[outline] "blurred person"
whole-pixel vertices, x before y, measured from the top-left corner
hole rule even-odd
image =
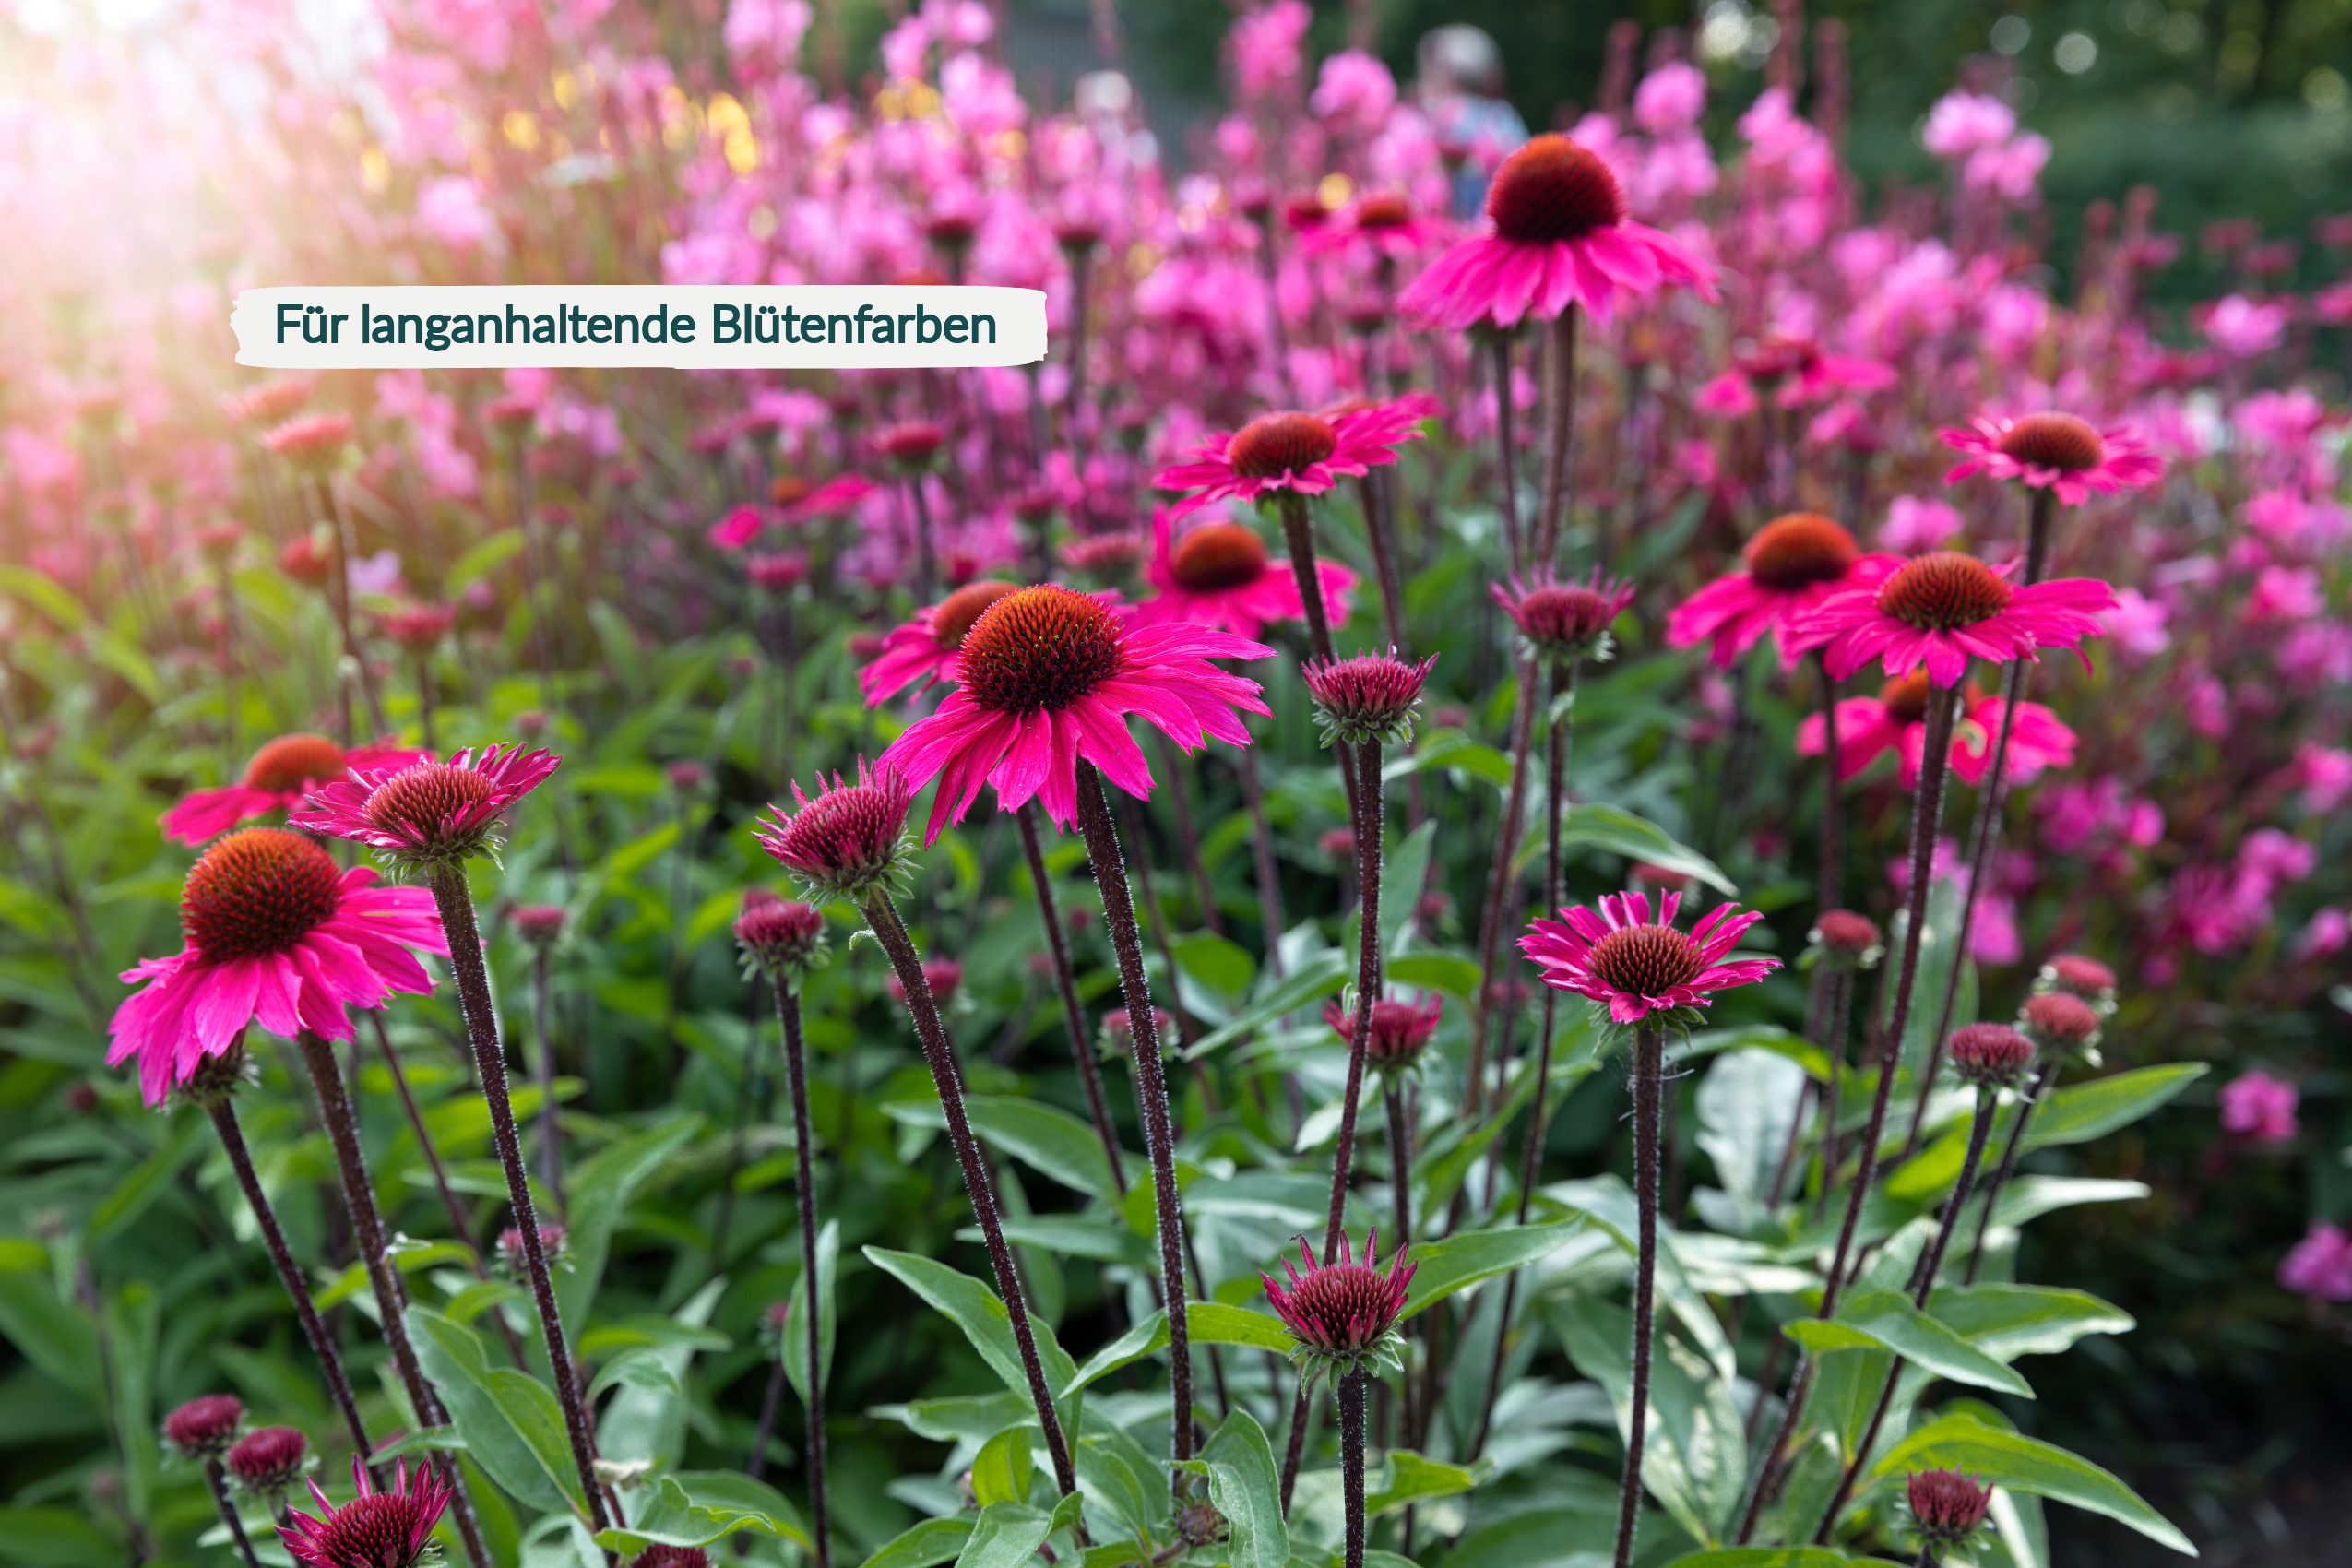
[[[1492,35],[1471,24],[1443,25],[1423,35],[1417,47],[1416,96],[1429,119],[1452,173],[1454,215],[1467,221],[1481,214],[1489,183],[1503,159],[1528,139],[1528,130],[1504,95],[1504,75],[1500,47]]]

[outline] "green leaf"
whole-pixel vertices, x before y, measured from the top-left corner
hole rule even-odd
[[[1921,1468],[1951,1468],[1972,1474],[1981,1481],[2061,1502],[2109,1517],[2171,1549],[2192,1557],[2198,1553],[2186,1537],[2114,1475],[2057,1446],[1987,1425],[1969,1415],[1949,1415],[1910,1434],[1884,1455],[1869,1474],[1871,1482],[1898,1479]]]
[[[40,1371],[95,1404],[104,1401],[105,1378],[96,1326],[88,1314],[61,1300],[48,1278],[35,1274],[13,1271],[0,1274],[0,1337],[6,1337]]]
[[[1783,1547],[1727,1548],[1704,1550],[1675,1558],[1664,1568],[1854,1568],[1858,1564],[1885,1564],[1886,1559],[1856,1557],[1841,1550],[1818,1546]]]
[[[57,580],[33,567],[0,563],[0,592],[16,597],[66,631],[78,629],[88,619],[87,612],[78,600]]]
[[[1436,1460],[1408,1450],[1390,1450],[1385,1457],[1386,1483],[1366,1498],[1366,1517],[1373,1517],[1431,1499],[1457,1495],[1468,1491],[1493,1470],[1493,1461],[1485,1458],[1469,1467]]]
[[[956,1560],[957,1568],[1024,1568],[1053,1528],[1052,1517],[1039,1510],[1019,1503],[1001,1503],[982,1508],[968,1538]]]
[[[1099,1134],[1090,1123],[1069,1112],[1037,1100],[1007,1096],[968,1095],[964,1102],[970,1123],[984,1144],[1019,1160],[1053,1180],[1080,1193],[1115,1202],[1118,1191]],[[886,1102],[884,1109],[894,1120],[906,1124],[944,1130],[945,1111],[934,1096],[920,1099]]]
[[[20,1568],[118,1568],[125,1555],[123,1548],[98,1529],[77,1510],[59,1507],[0,1507],[0,1558]]]
[[[870,1262],[899,1280],[959,1327],[975,1348],[1010,1390],[1026,1397],[1031,1393],[1005,1306],[985,1283],[930,1258],[869,1246],[862,1250]],[[1049,1327],[1031,1313],[1031,1322],[1048,1388],[1068,1388],[1076,1377],[1076,1366],[1055,1341]]]
[[[1732,1400],[1728,1380],[1712,1375],[1711,1366],[1669,1333],[1659,1332],[1654,1341],[1647,1431],[1642,1468],[1642,1484],[1672,1519],[1695,1539],[1712,1544],[1728,1527],[1741,1499],[1748,1467],[1740,1417]],[[1578,1369],[1599,1383],[1610,1397],[1621,1440],[1629,1432],[1632,1415],[1632,1313],[1593,1293],[1578,1292],[1548,1301],[1546,1316]]]
[[[2032,1119],[2023,1143],[2027,1150],[2091,1141],[2144,1118],[2182,1092],[2190,1084],[2211,1070],[2206,1063],[2180,1063],[2151,1066],[2058,1088]]]
[[[1206,1444],[1194,1473],[1206,1476],[1211,1503],[1224,1515],[1231,1530],[1226,1552],[1232,1568],[1288,1568],[1290,1548],[1281,1502],[1278,1474],[1268,1439],[1255,1420],[1245,1410],[1236,1409],[1220,1424]]]
[[[1939,1288],[1929,1302],[1934,1317],[1995,1358],[2007,1362],[2021,1355],[2062,1353],[2083,1337],[2095,1334],[2118,1335],[2131,1332],[2137,1325],[2132,1315],[2087,1292],[2060,1288],[2002,1284]]]
[[[1653,824],[1617,806],[1598,802],[1572,804],[1562,815],[1562,838],[1563,848],[1582,844],[1621,855],[1629,861],[1645,861],[1704,881],[1728,896],[1737,896],[1738,889],[1711,860],[1679,842]]]
[[[732,1472],[680,1472],[661,1479],[635,1511],[636,1515],[627,1525],[608,1529],[594,1537],[597,1544],[630,1557],[651,1546],[704,1547],[742,1530],[794,1542],[805,1550],[811,1545],[804,1526],[789,1501],[763,1482]]]
[[[1437,823],[1430,819],[1409,833],[1387,858],[1383,872],[1383,893],[1379,935],[1381,955],[1395,953],[1400,935],[1419,907],[1420,891],[1427,884]]]
[[[453,600],[473,582],[487,576],[497,567],[521,552],[525,543],[524,534],[518,529],[510,528],[487,536],[464,552],[445,572],[442,597]]]
[[[1187,1060],[1196,1059],[1233,1042],[1247,1039],[1273,1020],[1341,990],[1353,971],[1353,957],[1328,948],[1311,956],[1249,1008],[1200,1039],[1184,1054]]]
[[[1228,938],[1206,931],[1171,936],[1169,942],[1178,966],[1188,975],[1221,997],[1237,999],[1247,994],[1256,974],[1256,961],[1248,951]]]
[[[1467,1002],[1478,990],[1480,970],[1475,960],[1449,953],[1426,951],[1404,955],[1389,959],[1384,968],[1388,979],[1396,983],[1438,991]]]
[[[422,1306],[410,1305],[405,1317],[422,1371],[438,1390],[467,1451],[505,1491],[537,1510],[585,1512],[561,1409],[552,1393],[525,1373],[511,1368],[492,1369],[485,1346],[474,1331]]]
[[[89,1222],[89,1243],[93,1246],[134,1222],[172,1186],[187,1162],[210,1141],[210,1130],[200,1118],[185,1120],[162,1145],[119,1180],[92,1211]]]
[[[1233,1305],[1212,1301],[1192,1301],[1185,1303],[1188,1336],[1193,1344],[1229,1344],[1287,1353],[1293,1341],[1277,1317]],[[1170,1343],[1166,1313],[1161,1311],[1138,1323],[1090,1358],[1063,1390],[1064,1396],[1134,1361],[1167,1348]]]
[[[1024,1424],[999,1432],[981,1447],[969,1467],[974,1495],[983,1507],[998,1503],[1026,1503],[1034,1472],[1030,1426]]]
[[[1410,1256],[1415,1271],[1408,1291],[1404,1315],[1409,1317],[1440,1300],[1477,1283],[1546,1257],[1583,1227],[1582,1219],[1574,1218],[1548,1224],[1496,1229],[1458,1234],[1413,1247]]]
[[[1462,769],[1499,788],[1507,787],[1512,774],[1511,759],[1498,749],[1474,740],[1457,729],[1439,729],[1420,739],[1413,751],[1398,754],[1384,763],[1382,771],[1384,783],[1391,783],[1417,773],[1437,768]]]
[[[554,1275],[553,1285],[563,1323],[576,1329],[585,1324],[604,1270],[612,1236],[643,1182],[702,1128],[702,1117],[692,1112],[673,1116],[604,1148],[583,1162],[568,1179],[569,1267]]]
[[[819,1361],[817,1384],[821,1390],[828,1384],[837,1334],[837,1293],[839,1239],[837,1220],[827,1219],[820,1229],[816,1244],[818,1350]],[[794,1282],[782,1338],[782,1359],[788,1381],[805,1405],[808,1399],[808,1337],[809,1282],[804,1274]]]
[[[860,1568],[933,1568],[956,1560],[974,1531],[973,1521],[962,1518],[935,1518],[922,1521],[892,1539],[869,1557]]]
[[[1785,1336],[1812,1350],[1878,1348],[1891,1350],[1940,1378],[2032,1398],[2032,1389],[2021,1376],[1941,1322],[1916,1307],[1907,1297],[1892,1290],[1871,1290],[1847,1301],[1832,1320],[1801,1319],[1784,1325]]]

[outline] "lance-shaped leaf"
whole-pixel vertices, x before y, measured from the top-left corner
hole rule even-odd
[[[2031,1385],[2009,1367],[1913,1304],[1907,1298],[1893,1290],[1871,1290],[1847,1300],[1831,1320],[1803,1319],[1784,1325],[1783,1334],[1812,1351],[1874,1348],[1891,1350],[1927,1372],[1944,1379],[2032,1398]]]
[[[2177,1551],[2194,1557],[2196,1550],[2183,1534],[2111,1473],[2057,1446],[1985,1424],[1968,1414],[1947,1415],[1898,1442],[1871,1471],[1870,1481],[1897,1480],[1914,1470],[1953,1468],[1973,1475],[1982,1481],[2062,1502],[2113,1519]]]

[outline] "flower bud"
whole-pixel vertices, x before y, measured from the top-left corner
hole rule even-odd
[[[2035,1044],[2019,1031],[1999,1024],[1979,1024],[1966,1026],[1953,1032],[1947,1048],[1955,1071],[1965,1080],[1985,1088],[2012,1088],[2019,1083],[2036,1058]]]
[[[245,1412],[242,1402],[232,1395],[209,1395],[186,1402],[169,1413],[163,1424],[163,1435],[167,1443],[183,1456],[194,1459],[212,1459],[226,1452],[234,1442]]]

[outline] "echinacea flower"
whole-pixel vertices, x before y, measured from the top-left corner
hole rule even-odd
[[[1682,1018],[1709,1004],[1709,992],[1756,982],[1780,965],[1777,959],[1756,957],[1724,961],[1746,930],[1764,917],[1727,903],[1713,908],[1687,934],[1672,926],[1682,896],[1672,891],[1660,895],[1657,921],[1651,921],[1648,897],[1638,891],[1602,897],[1597,907],[1563,908],[1559,921],[1537,919],[1519,944],[1542,971],[1545,983],[1606,1004],[1614,1022],[1633,1025],[1660,1013]]]
[[[311,1568],[412,1568],[434,1550],[432,1531],[451,1500],[452,1486],[428,1464],[410,1474],[405,1460],[397,1462],[392,1490],[378,1492],[362,1464],[355,1455],[352,1467],[357,1496],[340,1508],[332,1505],[314,1479],[310,1488],[321,1512],[317,1516],[297,1511],[277,1527],[290,1554]]]
[[[1445,237],[1446,225],[1417,213],[1409,197],[1398,191],[1380,191],[1361,195],[1302,233],[1299,248],[1302,254],[1313,255],[1360,253],[1390,260],[1410,259]]]
[[[923,960],[921,967],[924,987],[934,1005],[944,1009],[956,996],[963,977],[963,966],[959,960],[950,957],[935,957]],[[907,999],[904,986],[895,973],[885,977],[885,989],[894,1000],[903,1004]]]
[[[1366,1061],[1375,1071],[1400,1072],[1414,1066],[1432,1038],[1442,1016],[1442,1002],[1432,995],[1425,1004],[1383,998],[1374,1002],[1370,1010]],[[1356,1024],[1356,1009],[1333,997],[1324,1008],[1324,1020],[1345,1043],[1353,1044]]]
[[[2340,1228],[2325,1221],[2314,1221],[2304,1238],[2296,1243],[2280,1264],[2276,1277],[2281,1287],[2316,1301],[2352,1302],[2352,1240]]]
[[[902,767],[915,785],[940,779],[924,841],[933,843],[948,821],[962,821],[985,784],[995,787],[1000,809],[1010,812],[1037,797],[1053,821],[1067,827],[1076,816],[1077,766],[1089,761],[1131,796],[1148,798],[1155,784],[1142,751],[1125,727],[1126,715],[1138,712],[1186,751],[1200,750],[1206,735],[1244,746],[1250,736],[1233,709],[1266,715],[1257,683],[1216,669],[1210,659],[1254,659],[1272,656],[1265,646],[1187,624],[1123,628],[1112,612],[1091,597],[1050,584],[1023,588],[985,610],[968,634],[948,674],[957,686],[935,713],[917,721],[885,752],[881,762]]]
[[[1852,970],[1871,968],[1884,954],[1883,936],[1878,924],[1866,916],[1848,909],[1829,909],[1818,915],[1808,939],[1817,948],[1822,959],[1837,968]]]
[[[1295,573],[1287,564],[1277,565],[1255,529],[1225,518],[1200,521],[1174,540],[1170,510],[1160,507],[1155,511],[1152,552],[1145,567],[1146,578],[1158,594],[1127,611],[1129,624],[1141,626],[1180,622],[1210,627],[1254,641],[1267,621],[1305,619]],[[1316,563],[1324,601],[1334,623],[1345,623],[1358,575],[1342,564],[1320,557]]]
[[[261,438],[265,447],[302,471],[320,475],[334,466],[353,435],[354,424],[349,416],[338,413],[323,413],[294,417],[267,431]]]
[[[1991,1499],[1990,1488],[1958,1471],[1938,1469],[1910,1474],[1907,1481],[1907,1500],[1914,1531],[1923,1548],[1940,1556],[1967,1540],[1982,1526],[1989,1514]]]
[[[1294,1339],[1289,1357],[1309,1382],[1328,1372],[1335,1379],[1371,1365],[1397,1366],[1402,1341],[1396,1328],[1416,1265],[1407,1265],[1403,1246],[1393,1253],[1385,1275],[1379,1270],[1376,1229],[1367,1235],[1364,1262],[1356,1263],[1345,1234],[1341,1234],[1338,1263],[1319,1265],[1301,1237],[1299,1251],[1307,1266],[1303,1275],[1284,1257],[1289,1289],[1260,1274],[1270,1304]]]
[[[837,773],[828,787],[819,776],[820,792],[812,800],[794,783],[795,811],[789,814],[772,806],[770,818],[755,824],[754,836],[761,846],[821,899],[862,903],[872,893],[890,890],[903,871],[909,851],[904,826],[914,790],[902,773],[887,762],[871,769],[861,757],[854,785]]]
[[[2009,1026],[1978,1022],[1954,1031],[1947,1041],[1947,1056],[1960,1078],[1983,1088],[2015,1088],[2037,1058],[2035,1042]]]
[[[372,868],[340,869],[324,849],[299,832],[255,826],[229,834],[200,856],[184,882],[181,903],[186,950],[168,958],[144,960],[120,978],[149,982],[121,1004],[110,1025],[109,1066],[137,1055],[145,1101],[159,1105],[172,1088],[189,1083],[205,1062],[235,1052],[250,1022],[288,1039],[305,1029],[332,1041],[352,1038],[347,1006],[381,1007],[394,992],[427,993],[433,981],[410,949],[445,955],[448,948],[429,892],[379,885]]]
[[[344,776],[351,768],[399,767],[430,754],[379,742],[348,751],[324,737],[305,732],[278,737],[258,749],[237,784],[187,794],[159,819],[165,837],[192,846],[208,841],[240,824],[298,804],[314,788]]]
[[[2037,981],[2037,989],[2054,990],[2081,998],[2103,1013],[2114,1012],[2118,979],[2112,968],[2083,954],[2068,953],[2058,955],[2043,966]]]
[[[494,829],[505,810],[552,775],[562,761],[555,754],[509,745],[459,751],[445,763],[424,760],[396,767],[354,768],[349,778],[317,789],[289,817],[297,826],[369,845],[400,871],[496,851]]]
[[[171,1447],[185,1458],[212,1459],[226,1452],[234,1443],[246,1409],[239,1399],[232,1395],[208,1395],[187,1402],[174,1408],[163,1420],[163,1436]]]
[[[1836,707],[1838,750],[1837,777],[1842,780],[1859,775],[1888,750],[1900,756],[1899,781],[1905,789],[1917,788],[1924,756],[1927,710],[1931,685],[1925,670],[1915,670],[1911,674],[1884,683],[1879,697],[1841,698]],[[2043,704],[2019,702],[2012,726],[2004,777],[2013,785],[2030,782],[2048,767],[2067,766],[2074,759],[2075,733]],[[1987,777],[2007,705],[2003,697],[1983,694],[1971,683],[1965,691],[1947,754],[1952,770],[1972,786]],[[1826,722],[1817,712],[1800,724],[1797,751],[1803,755],[1819,755],[1825,747]]]
[[[1486,231],[1455,243],[1409,284],[1397,300],[1399,312],[1455,331],[1483,325],[1510,329],[1526,317],[1552,321],[1574,303],[1605,322],[1620,303],[1671,284],[1690,285],[1710,301],[1716,298],[1713,270],[1671,236],[1627,220],[1627,202],[1615,174],[1597,153],[1562,135],[1536,136],[1503,160],[1488,190]]]
[[[1326,744],[1399,743],[1410,736],[1415,713],[1427,675],[1438,659],[1434,653],[1415,663],[1396,658],[1393,648],[1385,655],[1366,654],[1348,659],[1305,662],[1300,671]]]
[[[1900,676],[1924,665],[1935,686],[1957,685],[1973,657],[1999,665],[2021,658],[2037,661],[2042,648],[2069,647],[2105,632],[2097,615],[2116,603],[2109,585],[2091,578],[2053,579],[2019,588],[2009,580],[2010,567],[1995,567],[1960,552],[1937,552],[1908,559],[1870,554],[1856,564],[1845,585],[1781,631],[1783,650],[1793,655],[1822,647],[1831,676],[1843,679],[1877,659],[1888,676]]]
[[[665,1543],[654,1545],[629,1561],[626,1568],[709,1568],[708,1551],[705,1548],[679,1546]]]
[[[2225,1131],[2264,1144],[2276,1145],[2291,1142],[2299,1134],[2299,1090],[2296,1087],[2256,1067],[2241,1075],[2219,1090],[2219,1121]]]
[[[980,580],[957,588],[938,604],[918,611],[914,618],[884,635],[880,654],[858,672],[866,705],[876,707],[920,681],[919,692],[940,681],[978,617],[996,601],[1016,591],[1018,585],[997,580]]]
[[[1775,336],[1736,358],[1733,367],[1703,386],[1695,396],[1694,406],[1704,412],[1737,418],[1757,410],[1762,396],[1769,396],[1775,406],[1789,410],[1847,392],[1871,392],[1892,387],[1897,379],[1894,368],[1881,362],[1828,354],[1811,338]]]
[[[1515,576],[1503,584],[1490,584],[1491,600],[1511,617],[1521,636],[1537,656],[1555,660],[1588,658],[1601,662],[1610,656],[1610,628],[1633,599],[1635,590],[1631,583],[1604,577],[1597,567],[1587,581],[1561,583],[1541,573],[1530,583]]]
[[[808,971],[826,962],[826,927],[823,913],[806,903],[783,900],[770,894],[755,901],[752,896],[766,889],[748,889],[733,931],[743,963],[745,975],[762,974],[787,989],[797,989]]]
[[[1940,433],[1945,444],[1966,456],[1944,475],[1947,485],[1981,471],[1997,479],[2013,479],[2031,488],[2049,488],[2064,505],[2081,505],[2093,492],[2108,494],[2145,486],[2161,476],[2163,465],[2136,433],[2121,425],[2102,431],[2073,416],[2051,411],[2013,419],[1978,416],[1966,427],[1946,428]]]
[[[1712,639],[1710,657],[1716,665],[1728,668],[1767,633],[1784,634],[1791,623],[1816,609],[1847,580],[1863,555],[1849,531],[1833,520],[1814,514],[1796,512],[1775,518],[1748,540],[1741,552],[1746,570],[1723,576],[1698,591],[1669,613],[1665,633],[1669,646],[1680,647]],[[1795,662],[1785,634],[1779,642],[1784,668]]]
[[[2085,1000],[2063,992],[2048,992],[2028,996],[2020,1012],[2020,1028],[2041,1047],[2048,1051],[2077,1052],[2097,1045],[2101,1034],[2101,1014]]]
[[[223,1458],[224,1467],[244,1491],[267,1499],[273,1499],[307,1473],[313,1461],[307,1436],[298,1429],[279,1426],[257,1429],[233,1443]]]
[[[1344,476],[1359,476],[1396,460],[1399,443],[1420,436],[1420,424],[1437,410],[1433,398],[1416,393],[1389,402],[1366,404],[1324,414],[1279,410],[1261,416],[1236,432],[1213,435],[1194,449],[1192,460],[1161,469],[1152,482],[1161,490],[1192,492],[1170,507],[1170,519],[1179,519],[1214,502],[1229,499],[1253,501],[1278,491],[1311,495],[1327,492]]]

